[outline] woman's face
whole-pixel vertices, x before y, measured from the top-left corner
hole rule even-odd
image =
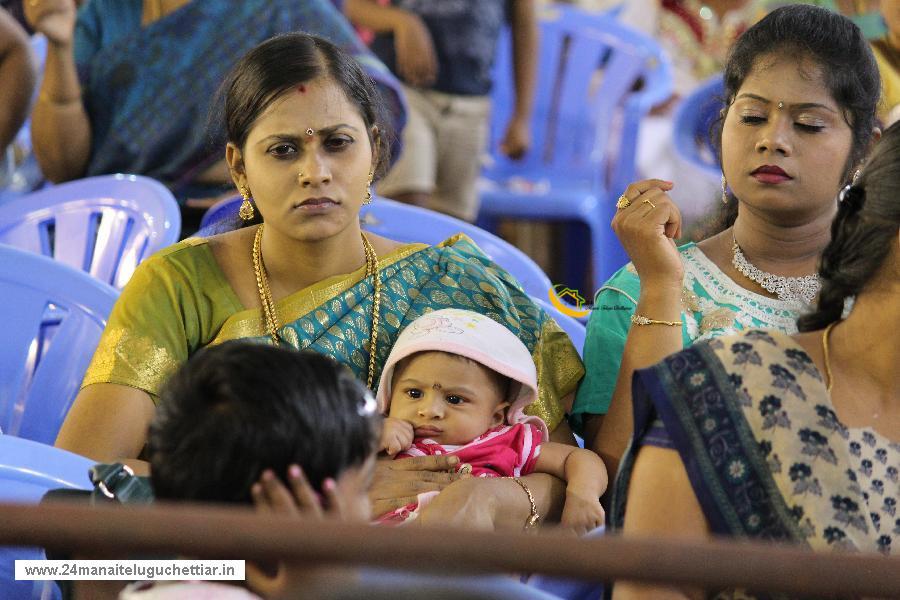
[[[813,62],[766,55],[759,58],[740,88],[726,115],[722,136],[723,169],[728,185],[746,208],[766,215],[784,225],[805,223],[824,212],[834,210],[836,196],[843,182],[853,140],[851,129],[826,87],[821,68]]]
[[[356,106],[350,102],[341,88],[331,78],[321,77],[308,83],[296,86],[275,99],[257,119],[250,132],[242,152],[231,146],[227,156],[238,184],[245,183],[266,223],[292,238],[305,241],[314,241],[332,237],[358,221],[358,213],[366,194],[373,156],[368,130]]]

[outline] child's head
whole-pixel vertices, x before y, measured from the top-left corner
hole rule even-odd
[[[268,468],[285,481],[289,464],[300,465],[313,488],[320,491],[324,479],[335,478],[339,494],[359,505],[359,518],[368,518],[368,500],[366,495],[382,421],[370,392],[349,371],[331,359],[318,354],[243,342],[229,342],[198,351],[164,386],[148,439],[151,479],[156,496],[161,499],[241,503],[251,503],[250,488]]]
[[[533,359],[524,344],[508,329],[485,315],[458,309],[445,309],[426,314],[412,322],[399,336],[383,369],[378,392],[379,404],[387,415],[413,423],[417,437],[428,437],[442,444],[455,445],[467,443],[492,427],[504,423],[531,421],[546,433],[546,425],[536,417],[525,417],[523,410],[537,398],[537,378]]]
[[[511,380],[464,356],[437,351],[424,351],[405,358],[395,366],[390,401],[389,416],[412,423],[416,437],[426,437],[446,445],[458,445],[467,443],[491,428],[503,423],[509,402],[505,400]]]

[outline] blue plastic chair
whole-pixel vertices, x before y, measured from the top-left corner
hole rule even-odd
[[[225,198],[213,204],[203,215],[199,227],[198,235],[203,235],[208,228],[213,228],[227,221],[238,219],[238,212],[242,199],[240,195],[229,198]]]
[[[464,221],[430,210],[380,198],[361,209],[361,223],[365,230],[403,243],[420,242],[435,245],[461,232],[473,240],[486,255],[516,278],[526,292],[532,295],[545,295],[552,285],[548,277],[532,259],[519,249],[491,233]]]
[[[430,244],[436,244],[458,233],[463,233],[472,239],[492,260],[505,269],[517,279],[527,293],[537,296],[544,296],[552,286],[548,277],[535,262],[522,251],[500,238],[467,222],[423,208],[413,206],[382,198],[377,196],[371,204],[363,206],[360,215],[362,227],[367,231],[404,243],[420,242]],[[242,200],[239,196],[221,201],[210,208],[201,220],[200,235],[204,234],[208,228],[214,228],[216,223],[236,217],[238,208]]]
[[[7,319],[0,347],[0,429],[3,433],[52,444],[78,390],[84,374],[118,294],[116,290],[82,272],[48,258],[0,244],[0,294]]]
[[[674,147],[679,156],[716,180],[721,178],[722,172],[716,157],[716,151],[710,139],[711,128],[724,105],[724,83],[721,73],[706,80],[681,102],[676,111],[674,118]]]
[[[593,287],[597,287],[628,259],[609,226],[617,197],[635,177],[635,150],[640,120],[652,107],[668,98],[672,88],[669,62],[656,42],[618,23],[614,18],[560,5],[550,5],[542,15],[534,113],[532,121],[533,147],[521,161],[508,160],[498,148],[514,106],[510,41],[508,29],[501,37],[496,63],[491,129],[491,163],[485,170],[479,217],[491,221],[499,217],[548,220],[577,220],[589,228]],[[581,279],[583,268],[572,280]]]
[[[37,503],[46,491],[59,488],[80,489],[91,489],[88,471],[95,462],[87,458],[52,446],[10,435],[0,435],[0,503]]]
[[[181,221],[178,204],[167,188],[155,180],[140,176],[120,174],[87,178],[51,187],[15,198],[4,203],[0,212],[0,242],[56,259],[77,269],[86,271],[101,281],[121,290],[142,260],[158,250],[177,242]]]
[[[87,472],[94,463],[86,458],[54,447],[8,435],[0,435],[0,502],[10,502],[31,504],[38,503],[48,490],[61,488],[90,490],[91,486]],[[35,598],[59,598],[59,589],[51,582],[15,580],[14,575],[15,560],[40,560],[46,558],[43,549],[30,547],[0,547],[0,597],[4,600],[31,600]]]

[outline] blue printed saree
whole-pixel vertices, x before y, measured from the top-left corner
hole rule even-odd
[[[657,366],[637,372],[634,379],[635,437],[620,469],[611,514],[612,525],[621,527],[636,450],[645,444],[677,449],[712,534],[793,543],[819,551],[841,550],[896,554],[900,530],[897,502],[900,497],[900,445],[870,428],[849,428],[840,422],[820,374],[810,357],[790,336],[774,331],[751,330],[742,334],[699,343],[668,358]]]

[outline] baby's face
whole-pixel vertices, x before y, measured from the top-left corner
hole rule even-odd
[[[503,421],[507,404],[496,379],[488,369],[477,363],[441,352],[426,352],[413,356],[393,378],[389,416],[410,422],[414,428],[416,438],[428,438],[444,445],[459,445],[467,443]]]

